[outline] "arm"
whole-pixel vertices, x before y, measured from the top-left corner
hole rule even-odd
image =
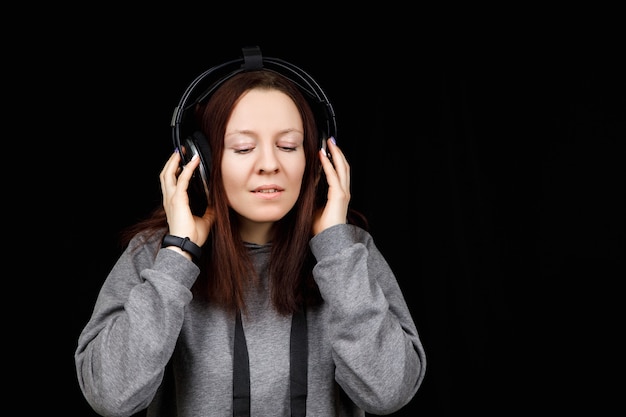
[[[91,317],[79,336],[78,346],[75,352],[75,361],[79,385],[88,403],[101,415],[114,416],[129,416],[147,406],[154,396],[162,380],[165,367],[172,354],[183,322],[185,306],[190,302],[192,297],[189,289],[199,273],[198,267],[180,254],[168,249],[158,251],[159,241],[143,243],[135,239],[130,243],[129,248],[140,245],[136,251],[127,248],[113,268],[102,286]]]
[[[343,224],[326,229],[311,240],[311,247],[317,261],[314,271],[314,276],[325,302],[329,304],[332,347],[336,370],[335,379],[356,404],[367,412],[378,414],[388,414],[398,410],[409,402],[417,391],[424,377],[426,364],[425,353],[409,310],[393,273],[367,232],[354,226]]]

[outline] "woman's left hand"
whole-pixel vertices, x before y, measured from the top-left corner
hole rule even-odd
[[[327,139],[327,147],[329,150],[333,161],[332,163],[323,150],[319,151],[320,159],[326,178],[328,185],[327,201],[325,206],[320,212],[316,214],[313,224],[313,232],[315,235],[328,228],[337,224],[345,224],[347,220],[347,216],[348,208],[351,196],[350,191],[350,167],[345,156],[341,150],[336,144],[333,138]]]

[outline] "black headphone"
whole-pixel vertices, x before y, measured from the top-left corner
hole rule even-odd
[[[238,73],[263,69],[271,70],[286,77],[296,85],[307,99],[313,111],[320,138],[320,148],[326,150],[326,141],[330,136],[337,137],[337,130],[334,110],[325,93],[316,81],[305,71],[293,64],[277,58],[263,57],[258,46],[242,48],[242,58],[229,61],[210,68],[198,76],[186,89],[178,104],[174,110],[171,122],[173,144],[181,153],[181,166],[186,165],[196,153],[200,157],[201,162],[190,185],[190,199],[197,197],[202,201],[192,201],[192,209],[195,214],[202,214],[205,208],[209,191],[209,177],[211,157],[211,151],[207,140],[198,129],[194,119],[194,111],[197,104],[207,101],[220,85]]]

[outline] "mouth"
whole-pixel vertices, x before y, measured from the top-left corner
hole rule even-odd
[[[256,190],[253,192],[257,193],[261,193],[268,194],[280,192],[282,190],[274,189],[263,189],[261,190]]]
[[[266,185],[260,186],[252,190],[253,193],[266,194],[270,194],[283,192],[284,188],[274,184],[268,184]]]
[[[280,199],[283,194],[285,189],[275,184],[268,184],[257,187],[251,191],[258,199],[266,201],[275,201]]]

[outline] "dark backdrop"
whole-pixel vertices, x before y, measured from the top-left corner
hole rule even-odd
[[[99,288],[121,250],[116,240],[119,230],[147,214],[160,200],[158,173],[172,148],[169,125],[172,111],[189,82],[205,69],[238,55],[242,45],[259,44],[265,55],[280,57],[305,68],[325,88],[338,116],[338,140],[352,164],[353,205],[369,216],[375,241],[395,272],[409,304],[426,349],[428,366],[424,384],[412,402],[394,416],[520,415],[537,410],[556,412],[571,407],[578,410],[600,408],[613,391],[604,381],[611,368],[609,347],[614,339],[609,324],[619,305],[616,285],[624,274],[624,186],[625,94],[623,68],[613,42],[619,31],[605,28],[591,37],[575,28],[532,38],[503,24],[493,29],[413,31],[410,23],[386,32],[374,25],[356,31],[329,26],[294,37],[293,32],[303,30],[294,22],[272,22],[271,37],[264,31],[240,33],[237,20],[226,31],[189,25],[186,21],[160,26],[147,20],[140,24],[114,19],[96,24],[91,18],[73,23],[71,31],[57,33],[53,42],[39,39],[55,56],[47,64],[56,75],[40,83],[51,89],[37,110],[52,115],[44,131],[42,152],[50,166],[43,181],[55,194],[44,199],[53,207],[54,221],[45,233],[55,235],[54,245],[43,244],[55,254],[55,311],[66,311],[66,320],[44,329],[55,347],[47,387],[62,388],[51,401],[68,414],[94,416],[78,389],[73,359],[79,332],[90,316]]]

